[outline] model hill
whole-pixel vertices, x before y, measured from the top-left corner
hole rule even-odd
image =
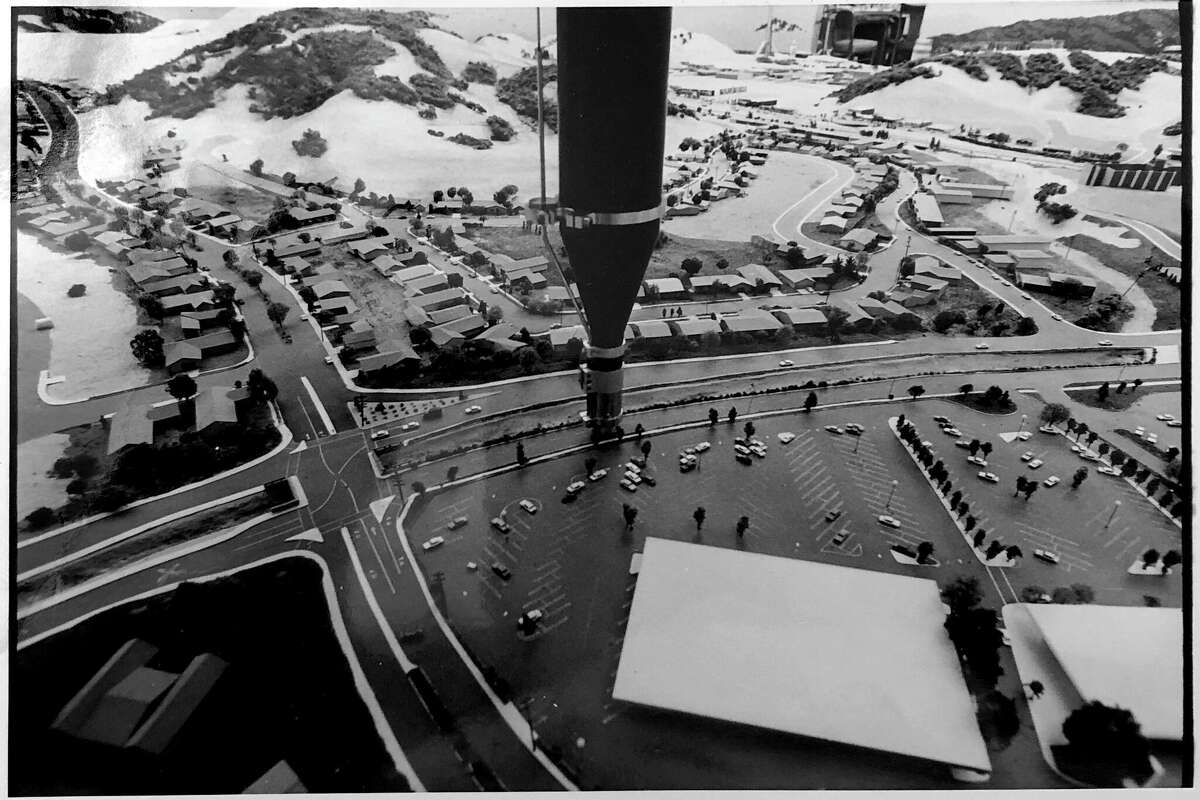
[[[945,34],[933,37],[932,43],[934,52],[959,49],[971,44],[993,41],[1010,41],[1026,43],[1046,39],[1061,39],[1068,50],[1112,51],[1145,54],[1158,54],[1164,46],[1180,45],[1180,29],[1177,9],[1141,9],[1106,16],[1027,20],[1004,26],[984,28],[960,34]]]
[[[470,44],[455,34],[439,29],[429,13],[330,8],[307,8],[273,12],[205,44],[192,47],[171,61],[148,69],[105,92],[105,101],[115,104],[128,97],[148,104],[152,117],[167,116],[186,120],[216,105],[233,90],[244,86],[249,110],[266,120],[307,115],[344,91],[367,101],[385,101],[409,107],[427,121],[462,108],[479,115],[489,110],[465,94],[472,83],[495,85],[496,97],[525,117],[536,116],[534,44],[514,35],[488,34]],[[547,100],[547,116],[556,119],[553,100]],[[546,80],[554,80],[551,63]]]
[[[104,34],[119,33],[140,33],[148,31],[160,25],[162,20],[140,11],[116,11],[100,8],[60,7],[43,7],[39,8],[20,9],[17,18],[17,29],[24,32],[47,33],[70,31],[82,33]]]
[[[746,59],[738,54],[734,49],[707,34],[694,32],[684,29],[673,29],[671,34],[670,63],[672,67],[677,67],[686,62],[718,66],[735,63],[744,63]]]
[[[841,104],[914,79],[937,79],[944,66],[957,69],[979,82],[986,83],[994,76],[1003,81],[1010,81],[1031,93],[1059,84],[1077,95],[1073,112],[1098,117],[1123,117],[1127,108],[1117,101],[1121,91],[1139,89],[1151,74],[1167,69],[1167,62],[1161,59],[1142,56],[1120,58],[1109,63],[1083,51],[1070,51],[1065,64],[1056,53],[1047,51],[1023,52],[995,51],[983,53],[948,53],[914,61],[856,80],[833,94]]]

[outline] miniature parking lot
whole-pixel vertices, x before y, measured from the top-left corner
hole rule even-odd
[[[1039,431],[1035,414],[1030,412],[1024,428],[1032,434],[1026,441],[1014,437],[1020,426],[1020,415],[990,416],[942,403],[961,436],[945,435],[927,413],[914,414],[911,418],[949,469],[954,487],[962,490],[980,529],[987,530],[987,542],[999,538],[1005,546],[1018,545],[1024,555],[1015,566],[990,570],[1009,601],[1026,587],[1037,586],[1047,591],[1081,582],[1091,587],[1098,605],[1140,605],[1144,594],[1156,597],[1165,606],[1181,606],[1183,585],[1178,575],[1128,576],[1127,569],[1149,548],[1162,552],[1181,548],[1181,529],[1149,503],[1144,494],[1120,476],[1100,472],[1103,462],[1085,460],[1071,449],[1075,442],[1065,436]],[[990,442],[994,449],[985,458],[986,466],[967,462],[971,451],[955,446],[957,440]],[[1014,495],[1018,476],[1037,483],[1037,490],[1028,498]],[[1058,555],[1059,563],[1053,564],[1034,557],[1035,549]],[[1072,488],[1073,474],[1083,466],[1088,476],[1076,490]],[[978,477],[984,471],[997,475],[995,484]],[[1045,485],[1052,476],[1060,479],[1055,486]]]
[[[1069,478],[1079,460],[1064,437],[1037,433],[1027,442],[1004,443],[997,434],[1016,431],[1021,413],[992,417],[943,400],[912,403],[834,408],[755,419],[753,437],[766,445],[766,456],[736,462],[733,441],[745,435],[743,419],[647,438],[653,447],[641,482],[633,492],[621,485],[628,462],[641,454],[636,439],[487,478],[482,493],[474,483],[432,494],[414,508],[404,526],[447,620],[477,660],[507,682],[547,749],[556,747],[586,784],[625,789],[678,786],[784,788],[954,785],[943,769],[888,760],[883,754],[859,753],[851,770],[823,743],[806,739],[780,740],[724,723],[682,717],[613,701],[611,691],[636,580],[630,565],[647,535],[947,581],[966,573],[1001,594],[992,604],[1015,602],[1022,587],[1090,584],[1099,603],[1140,605],[1149,593],[1166,605],[1180,604],[1180,578],[1126,575],[1125,570],[1146,547],[1178,547],[1178,530],[1122,479],[1096,474],[1072,491]],[[922,427],[991,532],[1026,552],[1012,568],[984,570],[886,423],[901,409]],[[994,441],[988,469],[1002,476],[998,485],[979,482],[961,450],[931,420],[940,413],[952,418],[965,436]],[[1059,474],[1065,483],[1038,491],[1029,501],[1011,496],[1017,470],[1033,473],[1018,458],[1029,448],[1045,461],[1035,477]],[[924,540],[933,545],[937,567],[907,564],[890,557],[893,544],[915,549]],[[999,757],[991,786],[1017,785],[1016,766]],[[680,453],[704,440],[712,444],[687,473],[679,470]],[[1034,548],[1050,548],[1062,556],[1059,565],[1034,560]],[[584,461],[591,455],[608,475],[589,481]],[[1107,530],[1103,527],[1114,498],[1123,498],[1120,513]],[[541,611],[540,620],[519,630],[518,619],[526,612]],[[626,530],[622,505],[638,510],[632,530]],[[573,502],[562,503],[568,484],[584,483]],[[1040,404],[1020,396],[1021,412],[1034,415]],[[693,513],[701,505],[707,512],[698,532]],[[445,541],[426,552],[418,548],[435,536]],[[735,530],[742,515],[751,523],[742,537]],[[693,744],[665,746],[677,733]],[[694,753],[724,754],[697,764]],[[861,437],[845,432],[854,421],[863,427]],[[879,523],[881,514],[895,518],[897,529]],[[452,530],[447,525],[465,515],[469,522]],[[1058,786],[1047,771],[1038,785]]]

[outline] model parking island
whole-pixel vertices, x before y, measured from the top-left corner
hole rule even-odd
[[[909,756],[985,773],[992,768],[957,657],[943,627],[944,612],[936,582],[654,538],[647,538],[613,693],[614,699]]]

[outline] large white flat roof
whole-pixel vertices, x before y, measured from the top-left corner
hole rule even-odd
[[[1024,604],[1041,631],[1044,640],[1084,700],[1096,700],[1130,710],[1141,726],[1143,735],[1151,739],[1182,740],[1184,703],[1183,618],[1181,609],[1090,605]]]
[[[992,768],[959,663],[943,626],[945,614],[936,582],[932,581],[648,537],[612,696],[621,700],[988,771]]]

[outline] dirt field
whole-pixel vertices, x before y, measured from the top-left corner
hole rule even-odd
[[[190,196],[218,204],[230,209],[245,219],[261,222],[265,221],[272,211],[275,199],[272,195],[249,186],[221,184],[208,184],[188,185],[188,191]]]
[[[681,270],[681,263],[685,258],[694,257],[700,259],[703,265],[699,275],[714,275],[735,274],[738,267],[753,263],[761,263],[761,253],[747,242],[742,242],[687,238],[668,233],[668,240],[663,247],[653,252],[646,273],[647,278],[671,277]],[[724,270],[716,268],[716,262],[722,257],[729,262],[728,268]]]
[[[394,349],[398,345],[409,345],[408,325],[404,315],[407,300],[400,286],[381,277],[368,266],[358,266],[349,263],[340,271],[340,276],[350,290],[352,298],[359,309],[360,317],[370,323],[376,335],[378,351],[384,352]]]

